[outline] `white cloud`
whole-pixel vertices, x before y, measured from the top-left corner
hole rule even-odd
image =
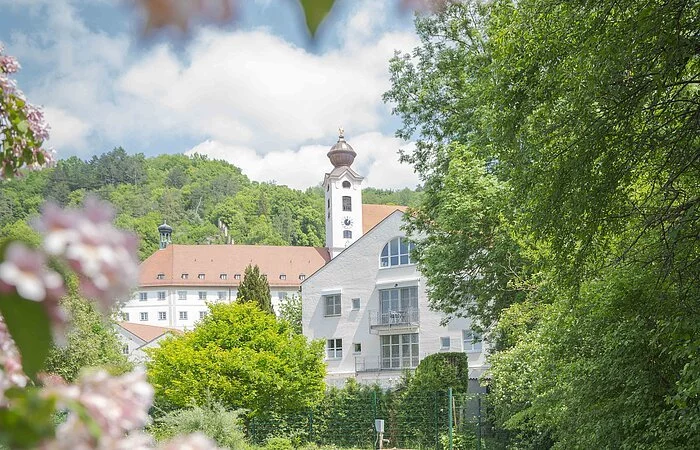
[[[231,160],[253,179],[272,180],[302,188],[317,184],[329,167],[325,155],[338,126],[344,125],[359,153],[356,165],[373,187],[393,187],[414,186],[418,181],[408,166],[399,165],[396,152],[401,142],[376,131],[385,129],[390,115],[380,96],[389,88],[388,60],[396,48],[407,50],[418,44],[414,32],[387,31],[386,21],[392,12],[370,0],[352,4],[350,17],[338,27],[340,46],[315,53],[282,40],[267,30],[230,30],[204,28],[177,47],[159,43],[146,50],[133,43],[134,37],[128,31],[112,36],[88,26],[79,9],[71,1],[22,0],[35,5],[32,10],[41,31],[12,35],[11,50],[24,60],[43,65],[47,72],[32,84],[28,97],[45,106],[53,128],[51,144],[63,155],[80,153],[96,140],[110,146],[136,144],[135,151],[147,151],[146,145],[158,146],[163,137],[201,143],[192,150]]]
[[[263,155],[250,148],[226,144],[218,141],[206,140],[185,153],[191,155],[195,153],[204,154],[211,158],[225,160],[241,168],[244,174],[257,181],[273,181],[297,189],[304,189],[322,183],[324,173],[330,171],[332,167],[326,155],[333,143],[304,145],[294,150],[288,149],[271,151]],[[414,143],[406,143],[396,138],[383,135],[377,132],[371,132],[347,139],[358,155],[353,165],[354,169],[365,177],[365,186],[388,189],[399,189],[405,187],[415,187],[418,183],[418,178],[409,165],[398,163],[398,148],[410,149]]]

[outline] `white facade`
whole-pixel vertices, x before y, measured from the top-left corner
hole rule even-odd
[[[396,211],[302,283],[302,319],[304,335],[311,339],[322,339],[326,344],[327,384],[342,385],[349,377],[364,383],[377,382],[386,387],[394,385],[401,377],[403,370],[415,368],[420,360],[429,354],[451,351],[466,351],[469,360],[470,377],[478,378],[485,369],[486,364],[481,342],[473,342],[470,321],[466,319],[453,319],[445,326],[440,325],[443,315],[429,309],[425,283],[415,264],[411,264],[406,245],[403,252],[396,238],[404,237],[401,227],[403,213]],[[390,244],[386,257],[382,258],[383,249],[393,240],[398,253],[392,253]]]
[[[342,166],[336,168],[324,177],[323,187],[325,191],[326,231],[326,246],[333,258],[359,238],[362,234],[363,219],[362,214],[362,184],[363,178],[356,173],[348,166]]]
[[[121,308],[121,319],[127,322],[186,330],[194,328],[195,324],[208,312],[207,304],[221,302],[229,303],[235,301],[238,289],[230,287],[218,287],[183,286],[173,287],[165,286],[163,287],[141,287],[138,291],[134,292],[129,300],[124,302]],[[281,301],[287,296],[298,294],[293,288],[283,289],[270,287],[273,309],[278,312]]]

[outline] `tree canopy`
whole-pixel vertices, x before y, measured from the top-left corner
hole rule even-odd
[[[209,314],[189,333],[163,341],[158,349],[152,350],[147,368],[149,379],[156,391],[156,402],[181,407],[200,404],[207,399],[213,399],[230,408],[246,408],[253,416],[306,410],[323,397],[325,369],[323,358],[323,343],[319,341],[309,343],[304,336],[294,333],[286,321],[279,321],[272,315],[249,303],[211,304]]]
[[[529,448],[670,448],[699,446],[700,401],[695,380],[700,379],[700,365],[694,356],[700,348],[700,283],[700,94],[700,3],[688,1],[658,2],[621,1],[503,0],[492,2],[453,2],[438,14],[417,19],[416,28],[422,44],[410,54],[396,54],[391,63],[392,86],[385,96],[404,123],[397,135],[416,139],[416,150],[403,155],[419,172],[425,188],[419,205],[408,217],[408,231],[426,237],[416,245],[416,257],[427,279],[433,306],[454,315],[472,315],[487,332],[497,351],[492,358],[492,398],[499,425],[511,430],[518,447]]]

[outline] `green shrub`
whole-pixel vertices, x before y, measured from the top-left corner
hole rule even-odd
[[[203,406],[196,406],[191,408],[172,411],[157,419],[155,424],[150,430],[157,440],[166,440],[176,435],[201,432],[216,442],[218,446],[225,447],[235,450],[243,450],[247,448],[239,417],[242,412],[228,410],[218,402],[209,402]]]
[[[270,437],[266,443],[265,450],[293,450],[292,440],[284,437]]]

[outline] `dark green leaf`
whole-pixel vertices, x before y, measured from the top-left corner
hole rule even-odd
[[[333,7],[335,0],[299,0],[303,10],[308,30],[313,37],[316,33],[318,28]]]

